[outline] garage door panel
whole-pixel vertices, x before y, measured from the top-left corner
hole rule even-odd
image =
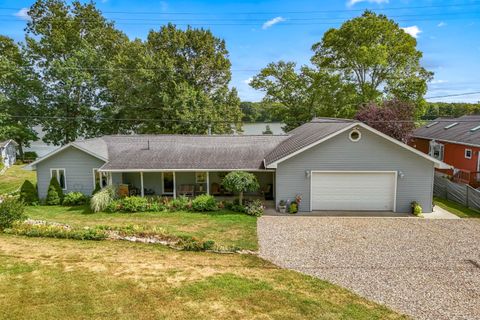
[[[312,210],[356,210],[389,211],[394,210],[395,184],[395,173],[391,172],[314,172],[311,177],[312,189]]]

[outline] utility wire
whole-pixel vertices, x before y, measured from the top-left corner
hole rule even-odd
[[[471,95],[475,95],[480,94],[480,91],[476,91],[474,92],[470,92],[454,94],[443,95],[437,96],[425,97],[425,99],[434,99],[438,98],[453,97],[462,96]],[[443,89],[446,90],[448,90],[448,88]]]
[[[126,14],[130,15],[141,14],[150,15],[154,14],[169,15],[215,15],[219,14],[230,15],[238,15],[242,14],[249,15],[284,14],[301,14],[347,12],[362,12],[367,9],[363,8],[361,9],[347,9],[325,10],[292,11],[260,11],[240,12],[242,11],[217,13],[207,12],[195,12],[191,11],[179,12],[153,11],[119,11],[99,10],[103,13],[107,13]],[[480,1],[476,1],[468,3],[445,4],[437,5],[407,6],[392,7],[388,8],[368,9],[372,11],[388,11],[405,10],[418,9],[441,8],[464,7],[468,7],[480,5]],[[19,10],[24,9],[21,7],[0,7],[0,10]]]

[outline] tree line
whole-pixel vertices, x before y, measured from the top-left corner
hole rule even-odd
[[[130,39],[100,12],[93,3],[74,1],[69,4],[62,0],[37,0],[29,9],[24,41],[17,43],[7,36],[0,36],[0,138],[13,138],[21,145],[20,150],[38,137],[32,127],[40,124],[45,134],[43,141],[61,146],[81,137],[87,138],[107,134],[130,133],[230,133],[241,130],[241,121],[282,121],[287,131],[319,116],[370,119],[373,113],[375,117],[416,118],[441,112],[477,112],[478,109],[468,107],[449,110],[447,106],[433,107],[424,100],[428,82],[434,74],[422,67],[420,61],[422,54],[417,48],[416,39],[404,32],[397,23],[385,16],[368,11],[326,32],[318,43],[313,44],[310,64],[301,66],[291,61],[271,62],[254,77],[249,86],[265,93],[264,99],[259,103],[240,102],[236,89],[229,87],[231,79],[231,64],[225,41],[215,36],[209,30],[192,28],[180,29],[171,23],[149,32],[145,40]]]

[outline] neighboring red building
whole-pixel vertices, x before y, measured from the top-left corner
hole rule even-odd
[[[415,148],[454,167],[453,170],[442,171],[453,176],[455,180],[471,184],[474,187],[480,187],[480,115],[470,115],[452,119],[446,119],[442,118],[436,119],[424,126],[415,130],[412,135],[409,144]]]

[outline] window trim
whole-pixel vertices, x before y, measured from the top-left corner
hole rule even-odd
[[[362,136],[361,133],[358,129],[354,129],[350,131],[349,136],[350,141],[355,142],[361,141],[360,140]],[[357,133],[358,134],[358,138],[357,139],[353,139],[352,136],[353,133]]]
[[[59,175],[59,170],[63,170],[64,172],[64,188],[62,188],[62,191],[66,191],[68,189],[67,184],[67,178],[66,169],[64,168],[50,168],[50,180],[53,176],[53,171],[56,171],[57,173],[57,180],[60,186]]]
[[[110,173],[106,173],[105,177],[107,182],[105,186],[103,186],[102,179],[103,171],[101,172],[100,173],[99,168],[92,168],[93,187],[93,190],[95,190],[96,186],[96,180],[97,176],[95,175],[95,171],[97,171],[97,173],[100,184],[101,189],[102,189],[112,184],[111,179],[111,175]]]
[[[464,155],[466,159],[472,159],[473,154],[473,150],[471,149],[465,149],[464,151]],[[467,152],[469,151],[470,152],[470,156],[467,156]]]
[[[445,144],[436,142],[435,140],[431,140],[429,144],[429,154],[431,157],[440,161],[444,161],[445,153]],[[435,157],[434,155],[435,151],[434,149],[437,145],[440,149],[441,153],[441,159]]]

